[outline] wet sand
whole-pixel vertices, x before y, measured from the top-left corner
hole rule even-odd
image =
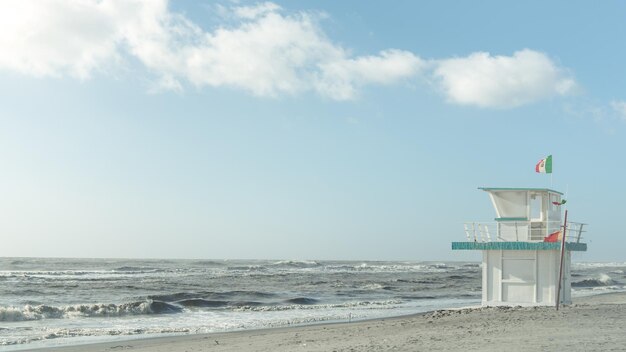
[[[82,351],[89,352],[134,351],[173,352],[214,351],[246,352],[251,351],[282,352],[301,351],[335,351],[339,352],[382,351],[550,351],[558,350],[573,351],[626,351],[626,293],[613,293],[575,299],[573,304],[556,311],[553,307],[494,307],[445,310],[410,316],[355,322],[236,332],[139,339],[134,340],[56,348],[47,348],[40,351]]]

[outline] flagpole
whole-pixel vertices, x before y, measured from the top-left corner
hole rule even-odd
[[[553,174],[551,171],[550,176],[550,189],[552,189],[553,185]]]
[[[566,209],[565,212],[564,222],[562,235],[561,246],[561,255],[560,259],[559,278],[557,286],[556,309],[558,312],[560,301],[560,296],[562,285],[563,274],[564,260],[564,256],[566,248],[565,241],[566,243],[566,239],[567,217],[568,213]]]

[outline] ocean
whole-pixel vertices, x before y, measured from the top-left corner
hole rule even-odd
[[[324,322],[343,322],[402,315],[455,307],[479,305],[481,297],[481,263],[473,262],[292,261],[266,260],[149,260],[26,258],[0,258],[0,351],[16,350],[146,337],[269,328]],[[574,297],[626,289],[626,263],[573,263],[572,268],[572,293]]]

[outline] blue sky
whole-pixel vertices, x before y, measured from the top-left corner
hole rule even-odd
[[[535,162],[551,153],[554,159],[553,188],[566,192],[571,219],[589,223],[589,252],[575,256],[576,260],[623,261],[626,238],[621,225],[626,124],[626,53],[623,47],[625,3],[617,2],[486,2],[474,3],[397,1],[392,3],[317,1],[288,2],[84,1],[4,1],[0,6],[0,223],[3,256],[448,260],[479,259],[478,253],[452,253],[449,242],[463,239],[463,222],[476,220],[489,221],[495,216],[487,196],[476,187],[550,187],[550,177],[534,173]]]

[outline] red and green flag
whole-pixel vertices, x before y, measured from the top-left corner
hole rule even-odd
[[[540,160],[536,165],[535,170],[538,173],[552,173],[552,155],[550,155],[545,158]]]

